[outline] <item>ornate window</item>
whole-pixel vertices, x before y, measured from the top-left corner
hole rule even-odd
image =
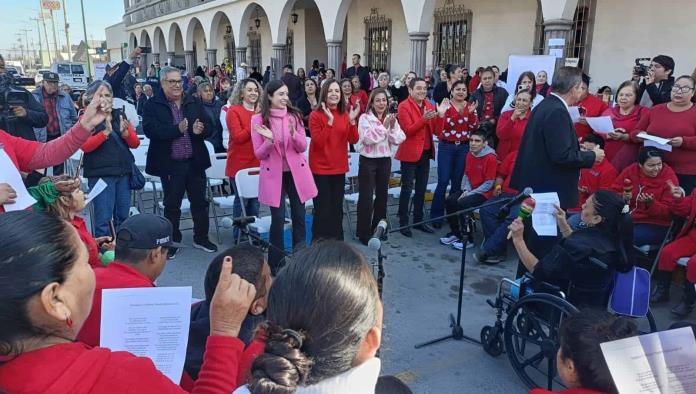
[[[261,35],[254,31],[250,31],[248,34],[249,50],[250,55],[249,64],[250,67],[256,67],[258,71],[262,69],[261,58],[262,60],[261,47]]]
[[[570,32],[568,38],[565,56],[568,58],[579,58],[578,67],[587,73],[589,69],[589,65],[592,37],[596,8],[596,0],[578,0],[573,20],[573,24]]]
[[[286,40],[286,48],[285,52],[286,56],[285,63],[280,66],[288,65],[286,64],[292,65],[296,70],[297,66],[294,63],[294,34],[293,30],[288,30]]]
[[[377,8],[373,8],[369,16],[365,17],[364,21],[366,34],[365,35],[365,63],[369,68],[381,70],[390,70],[391,50],[392,26],[392,20],[383,15],[378,14]]]
[[[537,55],[543,55],[545,50],[545,34],[544,21],[541,2],[538,1],[537,11],[535,25],[535,35],[532,54]]]
[[[434,38],[433,65],[435,66],[441,63],[448,64],[459,64],[469,66],[470,49],[471,39],[470,29],[472,18],[472,12],[464,7],[464,5],[455,5],[453,0],[446,0],[444,6],[435,10],[434,15],[434,23],[433,34]]]

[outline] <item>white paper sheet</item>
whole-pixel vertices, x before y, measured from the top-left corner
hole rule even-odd
[[[642,132],[638,134],[637,133],[637,137],[645,140],[648,140],[656,142],[656,143],[665,145],[669,143],[671,139],[668,139],[648,134],[649,133]]]
[[[655,147],[662,150],[666,151],[671,152],[673,147],[671,145],[667,144],[663,144],[650,140],[644,140],[643,143],[644,146],[648,146]]]
[[[548,39],[548,46],[565,46],[565,39],[561,38],[552,38]]]
[[[614,127],[610,116],[601,116],[599,117],[586,117],[586,120],[595,133],[602,134],[608,134],[614,132]]]
[[[28,192],[22,180],[21,175],[5,151],[5,150],[0,147],[0,183],[7,183],[13,188],[17,195],[14,203],[2,205],[6,212],[13,211],[23,210],[31,206],[37,202]]]
[[[696,343],[693,332],[690,327],[652,333],[610,342],[602,343],[601,348],[615,384],[619,392],[632,394],[645,393],[665,394],[692,393],[696,384]]]
[[[579,120],[581,116],[579,111],[579,107],[575,106],[572,106],[568,108],[568,110],[570,115],[573,123],[577,123]]]
[[[532,225],[538,236],[557,236],[557,224],[555,216],[556,209],[555,206],[560,204],[559,198],[556,192],[550,193],[534,193],[530,196],[535,199],[536,204],[532,214]]]
[[[85,201],[85,205],[89,204],[90,202],[102,192],[106,189],[107,185],[105,181],[104,180],[100,178],[88,194]]]
[[[188,338],[192,292],[192,287],[155,287],[151,288],[109,289],[103,290],[102,300],[100,346],[116,351],[127,351],[138,356],[149,357],[157,368],[161,372],[177,385],[181,380]]]

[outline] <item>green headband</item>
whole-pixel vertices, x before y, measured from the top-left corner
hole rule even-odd
[[[40,185],[28,188],[29,194],[38,201],[32,206],[35,211],[45,211],[50,205],[54,204],[57,199],[60,195],[53,182],[45,182]]]

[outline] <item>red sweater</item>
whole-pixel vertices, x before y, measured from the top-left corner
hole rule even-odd
[[[226,122],[230,135],[225,175],[229,177],[234,177],[239,170],[248,168],[259,167],[260,163],[254,153],[251,137],[251,119],[255,112],[247,110],[243,105],[235,105],[228,108],[226,115]]]
[[[661,104],[653,107],[646,115],[641,118],[631,136],[636,141],[643,142],[635,136],[641,131],[645,131],[649,134],[665,138],[683,137],[683,145],[679,147],[674,147],[672,152],[666,152],[665,160],[673,169],[677,174],[690,175],[696,175],[696,160],[694,160],[696,148],[696,104],[688,110],[681,112],[673,112],[667,108],[667,104]]]
[[[95,134],[90,136],[84,144],[83,144],[81,149],[86,153],[92,152],[95,150],[109,138],[121,138],[120,132],[114,130],[108,137],[102,132],[98,132]],[[126,143],[129,148],[134,149],[140,145],[140,141],[136,132],[132,125],[129,124],[128,129],[128,138],[123,139]]]
[[[613,124],[614,128],[623,128],[629,135],[634,131],[639,120],[649,112],[649,108],[643,107],[636,105],[631,113],[627,115],[622,115],[618,106],[611,108],[607,108],[602,114],[602,116],[610,116]],[[607,134],[597,134],[605,140],[605,149],[606,158],[611,161],[616,166],[613,160],[618,152],[627,145],[633,147],[632,151],[634,151],[633,159],[637,158],[638,146],[634,141],[630,140],[626,141],[621,141],[609,139]]]
[[[580,109],[580,113],[586,117],[598,117],[608,108],[607,104],[599,98],[589,93],[584,99],[576,104]],[[592,129],[587,125],[575,123],[575,127],[578,138],[583,138],[592,133]]]
[[[510,152],[518,151],[520,146],[522,137],[524,133],[529,117],[530,111],[527,111],[527,113],[523,119],[517,119],[513,121],[511,118],[514,111],[506,111],[501,114],[496,127],[496,134],[499,140],[496,152],[499,160],[504,161],[507,156]]]
[[[503,184],[502,182],[501,189],[502,193],[511,194],[519,194],[517,190],[510,187],[511,174],[514,168],[517,157],[518,151],[514,151],[509,153],[499,166],[497,177],[503,179]]]
[[[93,299],[93,305],[90,314],[83,325],[81,330],[78,335],[78,340],[90,346],[97,347],[100,343],[100,330],[101,316],[102,294],[102,289],[140,288],[155,287],[151,280],[130,265],[114,261],[106,267],[96,268],[95,273],[96,284]]]
[[[89,232],[86,226],[84,219],[78,216],[74,216],[74,217],[70,222],[77,231],[80,238],[87,248],[89,257],[88,261],[91,267],[95,268],[104,267],[99,256],[99,247],[96,241],[93,237]]]
[[[676,238],[680,238],[686,235],[691,231],[695,231],[696,223],[696,188],[689,196],[682,198],[675,199],[673,204],[670,207],[670,212],[677,217],[686,217],[687,219]]]
[[[612,185],[611,189],[618,193],[623,194],[623,185],[625,179],[631,179],[632,188],[632,197],[629,203],[629,207],[633,221],[637,224],[653,224],[666,227],[670,225],[672,219],[669,209],[673,202],[673,198],[668,181],[675,185],[679,185],[678,180],[674,172],[668,165],[664,164],[660,173],[654,178],[649,177],[642,172],[637,163],[635,163],[624,169],[616,178]],[[647,205],[645,202],[637,202],[637,195],[642,192],[654,195],[654,201]]]
[[[440,141],[461,142],[468,142],[469,138],[469,132],[473,131],[477,125],[477,117],[476,113],[470,113],[468,107],[468,103],[465,103],[464,107],[461,113],[453,106],[450,106],[445,113],[444,121],[441,129],[435,130]]]
[[[313,174],[322,175],[338,175],[348,173],[348,144],[354,144],[358,142],[359,136],[357,125],[350,125],[349,112],[340,113],[336,110],[331,110],[334,117],[333,125],[329,125],[327,115],[322,111],[314,111],[310,114],[309,121],[309,127],[312,138],[309,151],[309,162],[310,168]]]
[[[121,351],[113,352],[105,348],[92,348],[82,343],[76,342],[50,346],[45,348],[25,353],[9,361],[0,364],[0,388],[9,393],[60,393],[83,394],[138,393],[186,393],[183,389],[159,372],[149,358],[135,356],[130,353]],[[210,336],[207,341],[203,367],[191,393],[212,393],[229,394],[236,388],[237,369],[244,345],[238,338],[218,336]]]
[[[484,153],[479,156],[475,156],[472,152],[469,152],[466,157],[465,176],[468,178],[472,191],[481,186],[484,182],[489,181],[495,182],[497,170],[497,158],[492,149],[488,147],[483,149],[491,152]],[[493,184],[487,192],[482,193],[486,198],[490,198],[493,193],[494,187]]]
[[[618,173],[609,161],[605,159],[599,163],[595,163],[590,169],[581,169],[578,185],[579,190],[583,188],[588,191],[579,191],[579,203],[576,211],[579,211],[588,198],[597,191],[603,189],[611,189],[612,184],[616,178]]]

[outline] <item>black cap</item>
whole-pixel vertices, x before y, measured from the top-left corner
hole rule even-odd
[[[117,231],[117,243],[131,249],[142,249],[147,250],[159,247],[178,248],[185,246],[172,241],[172,235],[173,229],[169,220],[163,217],[154,214],[144,213],[128,217],[119,227]]]
[[[43,74],[43,80],[49,82],[59,82],[60,80],[59,75],[56,73],[50,72],[46,72],[44,73]]]

